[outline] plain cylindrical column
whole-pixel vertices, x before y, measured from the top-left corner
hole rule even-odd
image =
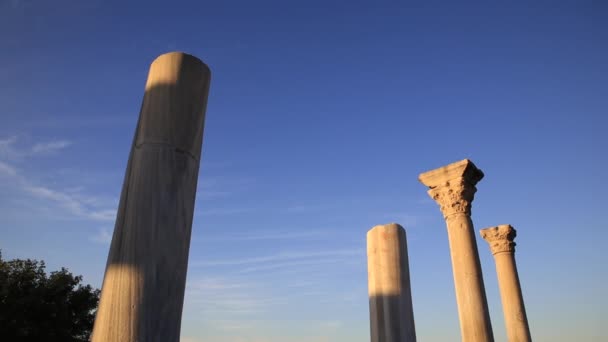
[[[516,231],[511,225],[501,225],[499,226],[487,228],[480,231],[481,235],[488,243],[495,260],[496,268],[507,334],[509,342],[531,342],[531,337],[518,274],[514,255]]]
[[[178,342],[179,338],[194,206],[201,152],[205,113],[210,81],[210,70],[202,61],[187,54],[174,52],[162,55],[153,62],[150,68],[139,118],[128,162],[104,278],[99,306],[92,335],[92,342],[128,342],[157,341]]]
[[[399,224],[391,223],[391,224],[374,226],[367,234],[368,280],[370,311],[371,342],[411,342],[416,340],[410,281],[406,236],[405,230]]]
[[[471,204],[474,198],[477,182],[483,178],[483,173],[469,160],[465,159],[461,161],[421,174],[419,180],[430,189],[428,193],[439,205],[446,221],[454,279],[454,283],[459,315],[462,342],[489,342],[494,341],[479,257],[471,217]]]

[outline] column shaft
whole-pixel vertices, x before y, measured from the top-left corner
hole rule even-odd
[[[419,180],[430,189],[428,193],[439,205],[446,221],[453,272],[455,290],[460,323],[462,342],[490,342],[494,341],[479,257],[471,217],[471,204],[474,198],[477,182],[483,178],[483,173],[469,160],[465,159],[461,161],[421,174]]]
[[[531,338],[520,285],[519,278],[513,253],[505,253],[496,253],[495,258],[498,279],[505,322],[509,342],[530,342]]]
[[[92,342],[125,342],[148,341],[178,342],[179,338],[192,222],[201,150],[205,111],[209,87],[210,71],[199,59],[182,53],[168,53],[157,58],[151,65],[142,106],[128,162],[104,278],[99,306],[92,335]]]
[[[506,329],[509,342],[531,342],[531,337],[529,327],[524,305],[523,297],[514,255],[515,251],[515,243],[516,231],[511,225],[499,225],[501,226],[492,227],[481,230],[481,236],[487,241],[494,256],[499,287],[505,322]]]
[[[372,342],[415,342],[416,338],[410,284],[409,268],[405,230],[399,224],[378,225],[367,233],[368,278],[370,311],[370,329]]]
[[[474,235],[472,222],[469,216],[465,214],[450,215],[446,220],[453,272],[455,290],[461,329],[462,341],[469,341],[482,342],[493,341],[493,335],[478,251]]]

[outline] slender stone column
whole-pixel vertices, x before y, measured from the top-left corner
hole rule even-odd
[[[455,290],[460,323],[462,342],[490,342],[494,340],[488,308],[481,268],[471,217],[471,206],[476,190],[475,185],[485,176],[470,160],[466,159],[461,161],[421,174],[418,179],[431,189],[427,192],[439,205],[446,221],[453,271]]]
[[[480,230],[481,235],[488,243],[495,260],[498,280],[507,334],[509,342],[531,342],[531,337],[524,305],[522,293],[514,256],[516,231],[511,225],[502,225],[488,228]]]
[[[207,66],[195,57],[181,53],[170,53],[159,56],[151,65],[139,118],[128,162],[104,278],[99,306],[92,335],[92,342],[130,342],[155,341],[179,342],[179,338],[192,222],[200,159],[205,112],[210,80],[210,71]]]
[[[411,294],[406,235],[405,231],[399,224],[391,223],[391,224],[374,226],[367,234],[368,278],[370,310],[371,342],[415,342],[416,338]]]

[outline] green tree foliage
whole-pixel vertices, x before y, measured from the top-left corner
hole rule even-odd
[[[15,342],[61,341],[72,342],[88,341],[93,325],[96,310],[99,298],[99,290],[93,288],[89,285],[81,285],[82,276],[75,276],[63,267],[60,271],[51,272],[47,277],[44,261],[14,259],[9,261],[3,260],[0,252],[0,340]]]

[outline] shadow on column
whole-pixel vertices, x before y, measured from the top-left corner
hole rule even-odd
[[[402,312],[402,308],[412,308],[411,301],[408,301],[404,296],[394,295],[374,295],[369,298],[370,312],[370,324],[371,342],[407,342],[416,341],[416,336],[413,323],[413,312]],[[407,324],[410,320],[412,324]]]
[[[395,223],[390,223],[385,225],[378,225],[367,232],[368,288],[370,311],[370,330],[372,342],[415,342],[416,338],[410,281],[406,233],[403,227]]]
[[[205,111],[209,86],[210,70],[193,56],[168,54],[160,57],[152,64],[126,170],[115,227],[106,268],[99,307],[91,341],[163,341],[178,342],[179,338],[192,224],[200,158]],[[177,78],[165,85],[161,80],[172,75],[177,67]],[[154,64],[163,57],[159,67]],[[153,76],[154,67],[157,74]]]

